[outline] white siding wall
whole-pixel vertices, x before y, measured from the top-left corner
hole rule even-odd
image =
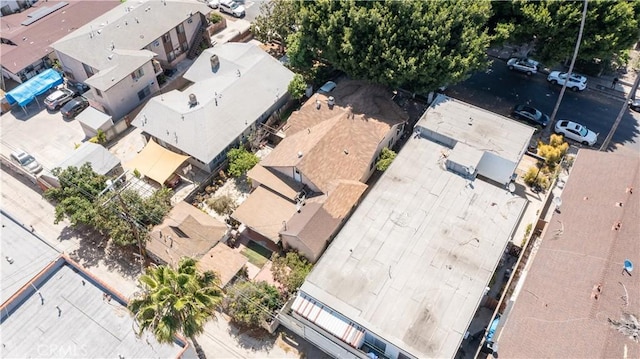
[[[108,90],[102,92],[102,97],[96,96],[96,100],[102,103],[116,122],[141,103],[137,93],[149,85],[150,89],[150,93],[147,99],[151,97],[159,89],[151,60],[150,60],[142,67],[144,75],[136,81],[129,75]]]
[[[81,62],[63,53],[56,50],[55,53],[61,65],[64,72],[71,73],[76,81],[80,81],[84,82],[88,78],[86,73]]]

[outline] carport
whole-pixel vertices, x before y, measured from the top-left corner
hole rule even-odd
[[[37,97],[50,89],[63,83],[63,78],[60,73],[52,69],[48,69],[43,72],[30,79],[7,93],[5,97],[8,103],[11,105],[18,103],[26,113],[25,106],[35,99],[37,103]]]
[[[132,160],[127,163],[126,167],[130,169],[137,169],[140,173],[162,185],[189,157],[175,153],[159,145],[152,139],[151,139],[140,153]]]

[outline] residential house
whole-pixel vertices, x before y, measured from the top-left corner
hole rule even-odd
[[[111,177],[117,176],[123,173],[123,170],[119,159],[111,153],[102,145],[90,142],[84,142],[69,155],[66,159],[56,166],[57,167],[64,169],[71,166],[79,168],[86,163],[90,163],[94,172],[100,175]]]
[[[116,7],[120,2],[116,0],[94,1],[6,1],[2,0],[2,25],[0,29],[0,53],[2,53],[2,88],[6,90],[5,78],[20,83],[22,83],[48,68],[52,67],[56,58],[52,44],[97,17]],[[11,14],[7,13],[8,9],[24,9],[22,12]]]
[[[282,324],[334,357],[347,358],[454,358],[508,243],[513,236],[527,203],[526,198],[511,192],[501,183],[488,178],[480,172],[508,177],[506,167],[495,166],[495,174],[480,164],[487,153],[512,161],[524,156],[534,130],[530,127],[470,105],[439,95],[416,125],[415,130],[393,162],[362,201],[309,274],[296,296],[279,318]],[[447,137],[447,143],[438,140]]]
[[[254,44],[242,43],[227,43],[205,50],[182,77],[194,83],[184,90],[174,90],[154,97],[144,107],[132,122],[134,126],[141,128],[146,136],[154,139],[162,146],[173,151],[190,156],[189,163],[209,173],[225,160],[228,150],[247,140],[251,133],[289,100],[287,88],[294,74],[275,59]]]
[[[581,149],[576,156],[568,179],[561,192],[561,205],[558,211],[553,211],[535,254],[530,261],[506,307],[494,336],[499,357],[557,358],[601,358],[616,357],[639,358],[638,332],[640,280],[632,267],[640,265],[640,201],[636,192],[640,185],[640,161],[639,157]]]
[[[130,358],[135,357],[146,358],[157,357],[168,358],[195,357],[195,353],[186,340],[178,337],[171,343],[159,343],[152,333],[146,332],[138,336],[138,328],[133,317],[127,308],[127,299],[65,255],[60,253],[9,215],[3,211],[0,218],[2,223],[1,252],[3,259],[1,267],[1,287],[0,323],[2,327],[2,358],[48,357],[63,358]]]
[[[163,68],[169,68],[186,59],[190,52],[196,50],[202,40],[207,22],[206,16],[211,10],[206,4],[192,0],[165,0],[159,1],[146,0],[125,2],[54,43],[53,47],[65,73],[74,80],[82,81],[91,87],[91,96],[102,105],[106,113],[110,115],[117,121],[159,90],[158,78],[163,72]]]
[[[231,216],[246,226],[245,235],[271,250],[286,249],[295,249],[314,262],[318,259],[337,230],[356,204],[366,188],[366,182],[375,170],[375,165],[382,148],[393,146],[402,134],[403,127],[409,116],[392,101],[391,95],[386,88],[359,81],[343,81],[329,96],[317,94],[291,115],[283,129],[284,138],[273,151],[248,173],[255,188],[249,197]]]

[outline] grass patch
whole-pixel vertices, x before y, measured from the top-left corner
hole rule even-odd
[[[252,241],[249,241],[246,248],[241,253],[248,258],[249,262],[261,268],[265,265],[270,258],[271,258],[272,252],[256,243]]]

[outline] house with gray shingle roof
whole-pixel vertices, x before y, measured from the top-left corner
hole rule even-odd
[[[207,39],[201,35],[207,25],[206,15],[212,10],[206,5],[194,0],[145,0],[147,1],[125,2],[54,43],[53,47],[65,73],[75,80],[84,82],[91,87],[92,97],[103,106],[106,112],[116,120],[120,119],[153,94],[159,91],[159,78],[163,73],[163,69],[174,67],[189,56],[202,39]]]
[[[228,43],[205,50],[182,77],[194,83],[183,90],[174,90],[152,98],[137,115],[131,124],[142,129],[145,136],[155,139],[160,145],[173,151],[191,156],[188,161],[195,166],[209,172],[215,169],[226,157],[228,150],[247,140],[249,135],[273,113],[284,105],[289,99],[287,88],[294,75],[291,71],[256,45],[244,43]]]

